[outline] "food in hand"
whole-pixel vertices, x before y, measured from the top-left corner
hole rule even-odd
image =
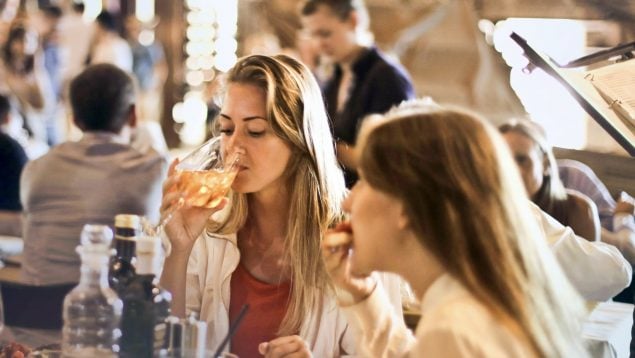
[[[324,243],[325,248],[332,253],[336,252],[343,249],[348,250],[352,243],[352,230],[348,222],[338,224],[336,228],[332,230],[326,235]]]

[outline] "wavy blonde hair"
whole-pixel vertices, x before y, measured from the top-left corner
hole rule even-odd
[[[585,311],[582,301],[563,273],[552,255],[533,215],[523,185],[508,148],[497,130],[475,115],[458,109],[436,108],[408,103],[363,127],[360,142],[360,166],[369,185],[399,199],[403,204],[411,226],[421,245],[434,255],[449,274],[460,282],[507,328],[539,357],[586,357],[580,342],[581,333],[580,322]]]
[[[320,243],[327,228],[342,217],[340,205],[346,193],[342,171],[337,163],[332,136],[319,87],[311,72],[301,63],[285,55],[270,56],[254,55],[240,59],[226,75],[226,84],[236,83],[254,85],[265,91],[267,120],[275,134],[290,146],[292,154],[285,170],[285,180],[290,191],[289,214],[285,243],[286,256],[291,268],[291,294],[288,308],[278,332],[281,336],[298,333],[307,312],[321,309],[320,296],[330,288],[320,252]],[[236,233],[245,223],[248,215],[247,194],[232,193],[232,206],[227,217],[221,223],[211,223],[207,230],[220,233]]]

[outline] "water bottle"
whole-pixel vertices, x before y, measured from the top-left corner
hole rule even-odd
[[[83,229],[81,235],[81,244],[76,250],[81,257],[81,274],[79,284],[65,297],[63,309],[63,323],[62,351],[64,357],[117,357],[119,350],[119,341],[121,332],[119,328],[123,304],[114,291],[109,287],[108,278],[108,265],[110,257],[113,253],[109,246],[112,240],[112,231],[107,226],[86,224]]]

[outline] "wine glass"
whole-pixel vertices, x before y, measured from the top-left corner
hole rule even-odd
[[[175,169],[178,176],[176,187],[180,195],[177,203],[169,210],[156,228],[155,233],[160,234],[164,227],[172,217],[174,213],[185,205],[204,208],[212,208],[218,205],[228,192],[238,172],[241,155],[239,152],[225,153],[220,137],[214,137],[195,149],[184,157],[177,165]]]

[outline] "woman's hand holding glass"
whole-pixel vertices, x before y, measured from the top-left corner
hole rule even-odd
[[[158,226],[157,232],[165,231],[171,242],[173,250],[184,250],[189,249],[205,227],[209,218],[213,213],[222,209],[228,203],[226,196],[238,172],[238,164],[240,160],[240,154],[236,152],[224,155],[219,136],[210,140],[189,154],[181,161],[177,160],[172,163],[169,169],[167,178],[163,187],[163,198],[161,208],[161,222]]]
[[[343,306],[355,304],[367,298],[372,292],[376,285],[376,280],[372,275],[366,276],[356,276],[351,272],[350,255],[350,250],[353,239],[353,234],[349,223],[340,223],[336,228],[328,231],[322,244],[322,253],[326,270],[335,286],[337,290],[336,294],[341,305]]]

